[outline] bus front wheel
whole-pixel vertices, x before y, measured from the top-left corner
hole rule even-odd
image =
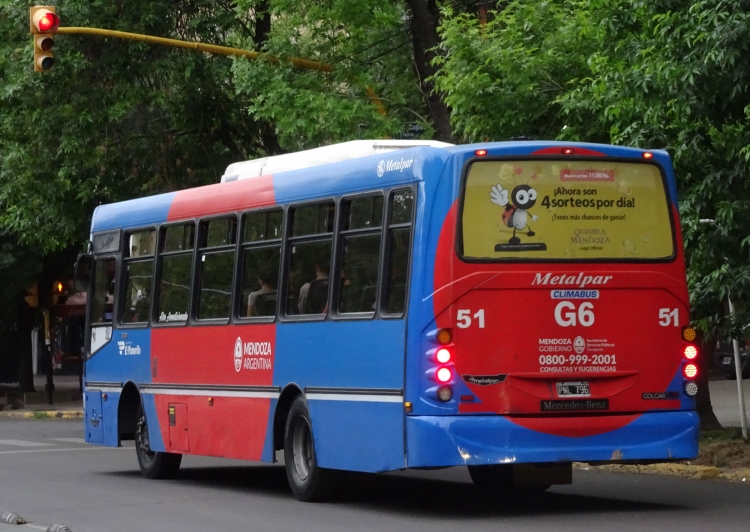
[[[295,399],[289,411],[285,428],[284,451],[285,466],[288,482],[295,497],[299,500],[307,502],[320,501],[330,498],[334,493],[339,481],[338,471],[318,467],[317,462],[308,406],[304,398],[300,396]]]
[[[135,446],[140,469],[144,477],[151,479],[165,479],[174,478],[176,475],[181,463],[182,455],[170,453],[152,451],[150,448],[147,423],[145,415],[141,407],[139,408],[135,439]]]

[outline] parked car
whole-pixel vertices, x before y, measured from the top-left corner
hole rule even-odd
[[[732,342],[727,343],[721,343],[718,345],[714,355],[715,366],[721,370],[725,375],[727,379],[735,379],[736,377],[734,358],[734,352]],[[740,359],[742,370],[742,375],[743,379],[750,378],[750,357],[748,354],[748,341],[740,343]]]

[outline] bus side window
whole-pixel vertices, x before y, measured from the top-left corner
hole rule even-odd
[[[162,323],[186,323],[188,318],[195,232],[195,225],[190,223],[166,227],[163,231],[163,236],[159,255],[160,269],[160,274],[157,286],[159,291],[155,307],[155,321]]]
[[[400,190],[392,193],[390,199],[390,210],[388,234],[388,266],[387,264],[384,310],[386,314],[402,314],[405,309],[408,275],[408,268],[411,245],[411,228],[413,213],[413,190]]]
[[[235,248],[237,232],[237,221],[235,217],[221,218],[201,222],[200,227],[201,251],[198,265],[199,271],[199,290],[198,307],[196,315],[197,319],[229,319],[231,312],[232,288],[235,259]]]
[[[383,195],[378,195],[342,201],[341,231],[343,246],[343,252],[340,273],[338,313],[373,313],[376,308],[377,284],[379,270],[383,211]]]
[[[154,255],[156,240],[156,230],[139,231],[128,234],[126,240],[128,245],[124,252],[123,262],[124,270],[124,291],[120,317],[120,322],[124,324],[148,322],[150,309],[154,264]]]
[[[331,201],[291,209],[292,215],[292,228],[290,240],[290,264],[287,278],[286,293],[286,315],[307,314],[325,314],[328,310],[328,294],[331,260],[335,211],[335,203]]]
[[[95,260],[94,269],[92,291],[91,324],[112,323],[112,318],[113,310],[115,279],[115,258],[113,258]]]
[[[276,315],[277,296],[281,253],[281,244],[283,217],[283,209],[246,214],[243,221],[242,267],[238,317],[270,317]]]

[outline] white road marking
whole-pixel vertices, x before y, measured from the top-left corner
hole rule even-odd
[[[70,443],[74,443],[85,444],[86,442],[84,438],[50,438],[51,441],[56,441]]]
[[[0,451],[0,455],[7,454],[31,453],[52,452],[78,451],[101,450],[125,450],[126,448],[90,446],[88,447],[66,448],[57,449],[59,448],[49,449],[25,450]]]
[[[29,441],[6,439],[0,440],[0,445],[6,445],[24,447],[40,447],[53,446],[54,444]]]

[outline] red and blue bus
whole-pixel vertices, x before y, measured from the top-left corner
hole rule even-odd
[[[112,446],[133,438],[141,471],[149,479],[174,476],[185,454],[274,462],[282,450],[292,493],[303,501],[326,497],[346,471],[379,472],[416,468],[466,466],[478,487],[499,489],[569,483],[573,461],[626,463],[688,459],[696,457],[699,424],[694,404],[697,350],[689,323],[689,303],[673,170],[668,153],[596,144],[522,141],[455,146],[436,143],[358,157],[351,144],[328,147],[326,157],[308,157],[301,153],[232,165],[220,184],[99,206],[92,217],[90,253],[79,258],[77,278],[88,290],[85,378],[85,438],[88,443]]]

